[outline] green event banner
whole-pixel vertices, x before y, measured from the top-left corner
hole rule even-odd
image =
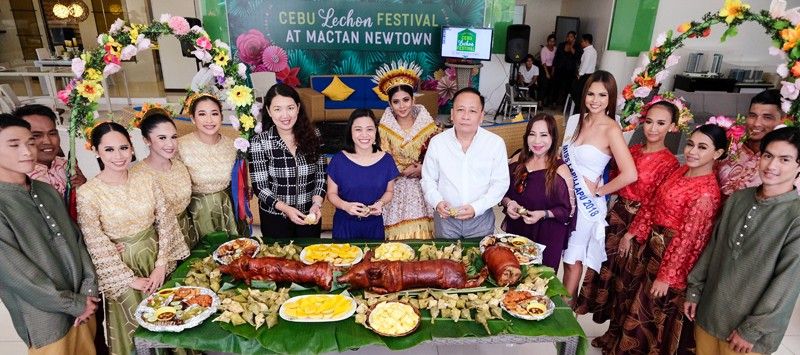
[[[460,26],[483,26],[484,2],[471,1],[469,12],[479,15],[465,18],[459,14],[465,9],[458,9],[443,2],[389,1],[358,2],[342,0],[334,1],[271,1],[260,9],[261,15],[257,22],[241,21],[237,18],[230,20],[232,38],[251,29],[261,30],[276,45],[288,49],[315,50],[337,50],[350,49],[362,51],[388,51],[401,52],[416,51],[439,52],[441,44],[441,26],[455,25]]]

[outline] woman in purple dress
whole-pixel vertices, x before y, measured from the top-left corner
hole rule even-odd
[[[549,114],[539,113],[529,120],[523,139],[523,149],[513,158],[509,167],[511,176],[509,188],[502,202],[506,216],[502,226],[506,232],[524,236],[546,246],[543,255],[543,264],[558,270],[562,253],[567,245],[568,238],[574,226],[574,202],[572,182],[569,169],[558,157],[558,135],[555,119]]]
[[[345,150],[334,155],[327,168],[328,199],[336,208],[333,220],[332,237],[337,240],[360,239],[384,240],[385,236],[383,217],[383,206],[392,199],[394,179],[400,174],[391,155],[380,150],[380,138],[377,129],[377,121],[371,110],[357,109],[350,116],[347,130],[351,133],[345,137]]]

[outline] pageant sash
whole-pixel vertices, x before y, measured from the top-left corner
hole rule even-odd
[[[607,210],[605,199],[604,197],[596,197],[592,195],[583,177],[585,175],[580,166],[576,164],[574,157],[573,146],[570,144],[562,146],[562,159],[569,169],[573,182],[576,200],[576,206],[579,212],[586,218],[594,222],[604,221],[606,216]]]
[[[607,258],[605,250],[605,233],[607,208],[605,198],[593,196],[584,179],[585,172],[575,159],[574,147],[570,144],[562,147],[562,158],[564,162],[569,168],[574,186],[576,205],[577,209],[584,221],[578,218],[578,223],[590,225],[578,225],[573,233],[588,233],[588,242],[585,246],[581,245],[580,248],[586,249],[576,254],[583,255],[583,264],[599,273],[602,264]],[[584,238],[579,237],[578,240],[584,240]]]

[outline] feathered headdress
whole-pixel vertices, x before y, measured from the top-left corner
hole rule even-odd
[[[391,88],[400,85],[408,85],[415,89],[417,88],[422,74],[422,70],[420,66],[413,62],[402,61],[392,61],[391,64],[384,64],[377,69],[376,74],[372,77],[372,81],[378,86],[373,90],[384,100],[388,100],[387,92]]]

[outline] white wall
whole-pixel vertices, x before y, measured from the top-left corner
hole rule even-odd
[[[555,0],[518,0],[516,4],[527,4],[526,9],[525,24],[531,25],[531,35],[529,45],[529,53],[535,54],[539,53],[541,46],[546,45],[546,37],[555,30],[556,17],[561,15],[562,7],[561,1]]]
[[[713,53],[719,53],[723,55],[722,74],[727,75],[729,68],[743,68],[748,69],[759,68],[767,72],[773,72],[781,62],[768,54],[768,49],[771,45],[771,40],[764,32],[763,28],[756,23],[750,22],[740,26],[738,35],[723,42],[719,40],[725,28],[723,25],[712,26],[710,37],[685,40],[685,46],[675,52],[682,57],[680,63],[674,67],[671,74],[682,73],[685,69],[689,53],[704,52],[704,56],[702,69],[709,70]],[[653,33],[653,43],[657,37],[659,33],[672,29],[674,31],[681,23],[693,20],[699,20],[705,12],[717,12],[722,5],[721,1],[671,0],[660,2]],[[769,9],[770,0],[748,0],[752,10],[757,11],[764,9]],[[673,78],[672,76],[661,86],[672,91]],[[800,6],[800,0],[787,0],[788,8]]]
[[[173,36],[161,36],[159,39],[159,48],[158,53],[160,60],[163,80],[165,89],[186,89],[194,76],[198,72],[194,58],[186,58],[182,56],[179,41]],[[154,20],[158,20],[161,14],[166,13],[187,17],[199,18],[198,10],[193,0],[172,0],[170,1],[151,1],[152,17]]]
[[[7,31],[0,35],[0,40],[3,44],[3,49],[0,53],[0,62],[5,62],[9,63],[13,61],[23,61],[23,55],[13,15],[9,1],[0,1],[0,29]]]
[[[501,102],[504,96],[505,86],[509,79],[510,71],[510,64],[505,62],[503,53],[498,54],[493,54],[490,61],[486,61],[482,62],[483,66],[480,70],[479,86],[479,90],[485,98],[485,102],[484,109],[488,116],[493,116]]]

